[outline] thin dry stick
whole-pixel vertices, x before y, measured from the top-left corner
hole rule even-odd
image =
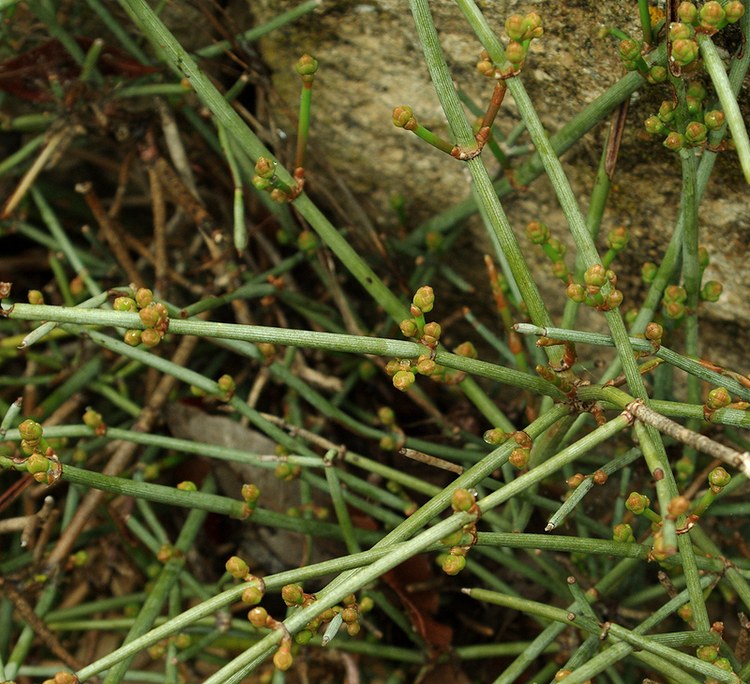
[[[152,208],[154,236],[154,246],[155,288],[160,295],[164,297],[167,281],[168,264],[167,253],[166,226],[166,208],[162,188],[157,173],[152,167],[148,167],[148,174],[150,189]]]
[[[639,398],[626,406],[625,413],[638,420],[654,427],[661,432],[679,441],[738,469],[750,478],[750,451],[742,453],[719,443],[702,434],[697,433],[662,415],[645,405]]]
[[[128,150],[118,170],[118,180],[117,187],[108,211],[109,217],[114,220],[119,216],[128,186],[130,171],[135,154],[134,148],[130,147]]]
[[[115,222],[107,214],[94,190],[91,182],[79,183],[75,186],[76,191],[83,195],[85,201],[103,233],[110,247],[115,258],[123,269],[129,281],[139,288],[144,287],[144,282],[127,249]]]
[[[87,524],[106,495],[103,490],[90,490],[79,506],[75,514],[47,559],[47,566],[51,571],[67,558],[78,536]],[[164,375],[133,426],[133,431],[149,432],[159,417],[161,410],[174,386],[179,381],[171,375]],[[128,465],[139,446],[133,442],[123,442],[116,450],[103,470],[103,474],[110,476],[118,476]],[[190,356],[199,338],[192,336],[186,336],[181,341],[171,360],[175,364],[183,367],[187,365]]]
[[[26,172],[11,196],[6,202],[0,214],[0,218],[7,219],[26,195],[29,189],[42,171],[55,154],[65,149],[75,136],[83,133],[84,129],[79,126],[61,128],[50,137],[45,147]]]
[[[398,453],[406,457],[424,464],[437,468],[459,474],[464,473],[464,468],[459,465],[438,457],[432,456],[420,451],[405,447],[400,449]]]

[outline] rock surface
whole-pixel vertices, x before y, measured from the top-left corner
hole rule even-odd
[[[298,84],[292,66],[302,52],[314,54],[321,63],[314,96],[312,141],[313,169],[320,158],[344,181],[379,232],[393,231],[398,222],[389,202],[398,195],[404,195],[410,228],[469,195],[469,183],[466,168],[391,124],[392,107],[409,103],[421,124],[446,137],[450,136],[428,75],[406,0],[325,0],[316,11],[262,40],[260,50],[272,72],[274,86],[293,112],[298,98]],[[623,75],[614,39],[596,36],[602,26],[614,26],[640,36],[635,2],[594,3],[590,0],[530,2],[484,0],[479,6],[502,37],[504,18],[514,12],[538,11],[543,17],[545,35],[534,43],[521,76],[547,130],[552,134]],[[602,225],[602,236],[614,226],[625,225],[632,231],[631,245],[614,266],[625,285],[626,305],[637,306],[641,297],[639,281],[640,265],[647,260],[659,261],[671,234],[678,208],[681,175],[678,157],[644,134],[642,123],[667,95],[666,85],[641,89],[632,99],[610,200]],[[734,154],[721,154],[700,209],[701,239],[713,258],[705,278],[721,280],[726,290],[718,303],[701,307],[703,355],[748,374],[750,366],[740,343],[750,329],[750,290],[745,267],[750,231],[750,196]],[[493,86],[474,70],[481,46],[451,0],[434,0],[429,3],[455,83],[484,108]],[[565,221],[546,178],[542,177],[502,202],[526,254],[537,251],[525,238],[524,227],[531,220],[543,220],[557,237],[567,242]],[[564,166],[585,213],[607,127],[601,122],[563,157]],[[467,221],[472,238],[461,268],[485,292],[482,254],[491,248],[478,221]],[[253,0],[249,8],[258,23],[298,4],[298,0]],[[564,299],[561,287],[544,273],[538,280],[553,312],[559,313]],[[499,116],[499,128],[507,134],[519,120],[513,102],[507,97]],[[740,101],[743,112],[750,111],[746,86]],[[597,320],[584,319],[583,325],[597,325]],[[314,180],[308,189],[315,196]]]

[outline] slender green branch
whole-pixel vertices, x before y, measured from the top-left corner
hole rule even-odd
[[[711,38],[702,32],[696,35],[705,67],[711,79],[724,111],[727,123],[732,136],[743,173],[746,181],[750,184],[750,141],[742,114],[718,51]]]
[[[409,359],[415,359],[431,352],[423,345],[406,340],[391,340],[380,338],[300,330],[254,326],[196,320],[181,320],[173,318],[169,320],[168,332],[183,335],[198,335],[209,338],[239,340],[249,342],[265,342],[296,347]],[[138,314],[105,310],[58,307],[46,305],[32,305],[19,303],[5,313],[9,318],[25,320],[50,321],[80,325],[105,325],[129,329],[145,329]],[[438,364],[486,377],[560,399],[564,397],[559,390],[545,380],[511,369],[444,351],[439,349],[434,355],[434,359]]]

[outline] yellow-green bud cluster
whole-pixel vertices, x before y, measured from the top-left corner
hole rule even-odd
[[[62,465],[54,450],[43,437],[43,429],[41,425],[32,419],[26,419],[19,426],[19,432],[21,439],[21,451],[27,458],[13,465],[20,470],[25,469],[38,483],[51,484],[58,480],[62,473]]]
[[[168,312],[166,308],[162,303],[154,301],[152,290],[145,288],[140,288],[131,296],[118,296],[113,303],[113,307],[116,311],[129,312],[137,311],[145,330],[131,329],[126,331],[124,335],[124,341],[131,346],[142,344],[148,348],[152,348],[159,344],[167,332],[169,323]]]

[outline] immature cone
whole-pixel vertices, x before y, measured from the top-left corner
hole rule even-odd
[[[413,113],[413,110],[407,106],[403,105],[395,108],[392,113],[392,121],[394,126],[404,128],[408,130],[414,130],[418,125]]]
[[[302,587],[297,584],[289,584],[282,587],[281,596],[286,605],[290,607],[303,604],[304,599],[304,593]]]
[[[274,666],[281,671],[286,671],[290,669],[293,663],[293,658],[291,652],[291,648],[289,644],[285,642],[283,642],[273,657]]]
[[[674,151],[678,151],[683,148],[685,143],[685,139],[683,135],[677,132],[673,131],[667,136],[663,142],[663,146],[668,149]]]
[[[304,54],[298,61],[295,67],[297,73],[301,76],[304,83],[312,83],[314,75],[318,68],[318,61],[309,54]]]
[[[681,22],[692,24],[696,22],[698,18],[698,10],[696,6],[693,2],[682,2],[678,7],[677,14]]]
[[[731,402],[731,396],[725,387],[719,387],[710,391],[707,398],[706,405],[710,410],[714,411],[728,406]]]
[[[247,576],[249,572],[249,568],[246,562],[238,556],[233,556],[226,562],[225,567],[226,569],[234,578],[241,579]]]
[[[672,58],[674,62],[680,66],[686,66],[693,62],[698,56],[699,52],[698,43],[694,40],[685,38],[676,40],[672,44]]]
[[[699,9],[699,14],[702,24],[706,26],[718,28],[720,24],[724,21],[726,14],[724,9],[721,3],[715,0],[708,1]]]
[[[650,505],[650,500],[648,497],[637,492],[632,492],[627,499],[625,503],[626,508],[637,515],[641,515]]]
[[[518,14],[513,14],[506,19],[505,24],[505,30],[508,37],[513,41],[522,41],[525,37],[526,29],[527,27],[524,20],[524,17]]]
[[[532,243],[542,245],[549,241],[550,236],[550,232],[547,225],[538,221],[532,221],[527,226],[527,235]]]
[[[726,21],[731,24],[736,23],[744,15],[745,9],[744,3],[738,0],[727,3],[724,7]]]
[[[454,511],[469,511],[476,501],[474,494],[465,488],[458,488],[453,493],[451,497],[451,505]]]
[[[431,286],[421,286],[416,292],[413,298],[413,304],[419,308],[424,314],[432,311],[434,305],[435,297],[433,289]]]

